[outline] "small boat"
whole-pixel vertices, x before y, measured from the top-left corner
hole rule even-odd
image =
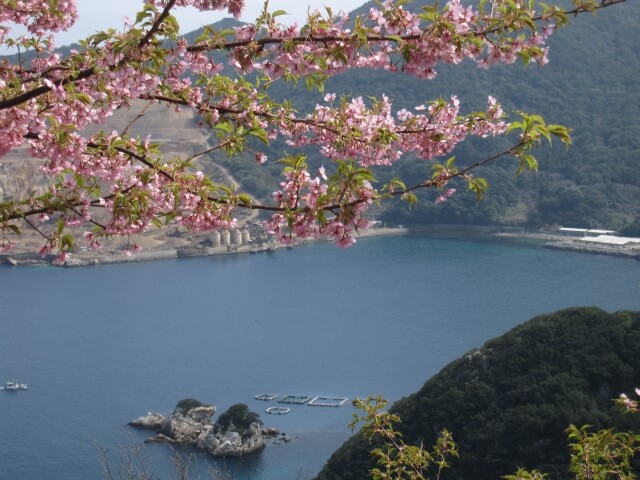
[[[7,390],[11,391],[22,390],[27,390],[28,386],[25,384],[17,383],[9,381],[5,383],[4,389]]]

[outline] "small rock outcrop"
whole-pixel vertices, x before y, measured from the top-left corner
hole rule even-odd
[[[220,432],[216,432],[215,426],[208,430],[204,435],[200,436],[196,444],[197,448],[208,452],[217,457],[227,457],[244,455],[264,448],[266,444],[262,431],[260,423],[256,421],[250,424],[248,428],[242,434],[233,428]]]
[[[156,435],[145,441],[149,443],[170,443],[191,445],[216,457],[225,457],[240,456],[260,450],[266,446],[266,438],[272,437],[277,434],[277,430],[270,428],[263,430],[259,415],[250,411],[245,404],[236,404],[220,415],[217,421],[213,422],[211,418],[216,412],[215,406],[205,404],[193,399],[187,399],[180,401],[168,418],[154,412],[150,412],[146,415],[130,422],[129,425],[140,428],[156,429]]]
[[[204,432],[214,423],[210,420],[216,410],[214,406],[201,404],[197,405],[181,406],[179,403],[172,413],[162,422],[158,433],[170,438],[176,443],[180,443],[195,444],[199,436]]]
[[[140,428],[151,429],[160,429],[165,419],[165,417],[159,413],[155,412],[148,412],[147,415],[141,416],[134,420],[128,422],[128,425]]]
[[[0,256],[0,264],[4,264],[14,266],[18,265],[18,263],[14,258],[7,256]]]

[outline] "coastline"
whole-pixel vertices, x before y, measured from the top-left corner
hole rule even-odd
[[[557,234],[551,234],[542,232],[517,235],[518,234],[496,233],[495,236],[500,237],[535,239],[544,241],[543,247],[549,249],[560,250],[583,254],[602,255],[631,259],[640,260],[640,248],[636,247],[625,247],[617,245],[611,245],[603,243],[593,244],[587,244],[581,241],[581,237],[569,237]]]
[[[244,254],[270,253],[283,248],[294,248],[315,243],[326,243],[332,241],[327,239],[306,239],[293,245],[286,245],[273,241],[252,242],[244,245],[231,245],[214,247],[188,244],[179,246],[156,245],[129,256],[114,250],[102,252],[77,252],[63,265],[53,265],[54,254],[43,258],[34,252],[20,252],[13,255],[9,254],[0,255],[0,265],[21,266],[51,266],[74,267],[106,265],[122,263],[141,262],[184,258]],[[357,240],[380,236],[398,236],[412,233],[444,238],[451,238],[474,237],[480,239],[502,238],[539,241],[544,248],[568,251],[576,253],[613,256],[640,261],[640,249],[636,248],[627,249],[609,245],[587,245],[577,242],[578,238],[543,231],[527,232],[522,229],[498,229],[490,226],[456,225],[441,224],[410,228],[401,226],[395,227],[376,227],[358,232]]]
[[[509,234],[495,234],[496,237],[511,238],[519,238],[531,240],[539,240],[544,242],[542,247],[547,249],[558,250],[581,254],[600,255],[610,256],[640,261],[640,250],[636,248],[624,248],[602,244],[598,245],[588,245],[581,243],[578,238],[570,238],[559,235],[540,233],[534,233],[530,234],[517,235]]]
[[[43,258],[36,253],[18,253],[14,255],[8,254],[0,255],[0,265],[19,266],[28,266],[47,265],[65,267],[76,267],[106,265],[124,263],[151,261],[192,257],[266,253],[275,251],[284,248],[291,248],[312,243],[325,243],[331,240],[325,240],[306,239],[293,245],[285,245],[274,241],[214,247],[192,246],[171,247],[167,246],[159,246],[155,248],[144,250],[129,256],[122,253],[113,251],[105,252],[79,252],[73,253],[70,259],[62,265],[53,265],[54,255],[49,255]],[[380,236],[403,235],[408,233],[409,229],[402,227],[375,227],[370,229],[359,231],[356,240]]]
[[[640,261],[640,247],[622,247],[618,245],[601,243],[597,244],[588,244],[579,241],[581,237],[563,235],[559,233],[542,231],[529,232],[522,228],[505,228],[486,226],[462,225],[449,225],[444,224],[425,226],[410,231],[415,233],[444,238],[474,237],[480,239],[499,238],[539,242],[543,248],[568,251],[575,253],[612,256]]]
[[[545,248],[569,251],[579,253],[614,256],[618,257],[634,259],[640,261],[640,251],[637,249],[622,249],[617,247],[599,246],[590,246],[578,244],[572,241],[565,241],[548,242],[544,246]]]

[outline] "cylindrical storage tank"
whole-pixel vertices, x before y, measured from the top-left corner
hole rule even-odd
[[[234,245],[242,245],[242,234],[240,230],[239,229],[235,229],[232,233],[232,240]]]
[[[230,245],[231,241],[230,242],[231,237],[230,233],[228,230],[224,230],[221,234],[221,242],[223,246],[227,246]]]
[[[213,232],[213,236],[212,240],[214,248],[215,247],[219,247],[221,244],[221,236],[220,232],[216,230],[216,231]]]
[[[251,239],[249,231],[246,229],[242,231],[242,243],[245,244],[245,245],[250,243],[251,241]]]

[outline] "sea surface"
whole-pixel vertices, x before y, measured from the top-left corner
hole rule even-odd
[[[210,257],[66,269],[50,267],[0,267],[0,382],[12,380],[30,385],[28,391],[0,392],[0,479],[103,480],[102,450],[116,473],[122,456],[137,449],[153,479],[177,478],[168,458],[172,451],[168,446],[141,444],[148,433],[127,426],[128,421],[153,410],[167,415],[180,399],[191,397],[216,405],[219,413],[235,403],[247,403],[267,424],[289,434],[292,442],[272,444],[261,452],[240,460],[215,461],[205,454],[194,455],[194,478],[206,478],[213,469],[238,479],[297,480],[313,477],[333,451],[352,434],[347,427],[354,410],[350,403],[340,408],[293,406],[289,416],[273,416],[263,413],[268,404],[253,399],[256,393],[361,397],[378,393],[393,401],[413,392],[450,361],[536,315],[571,306],[598,306],[606,310],[640,309],[640,261],[549,250],[536,243],[512,240],[442,239],[414,236],[366,238],[344,251],[330,244],[319,244],[266,254]]]

